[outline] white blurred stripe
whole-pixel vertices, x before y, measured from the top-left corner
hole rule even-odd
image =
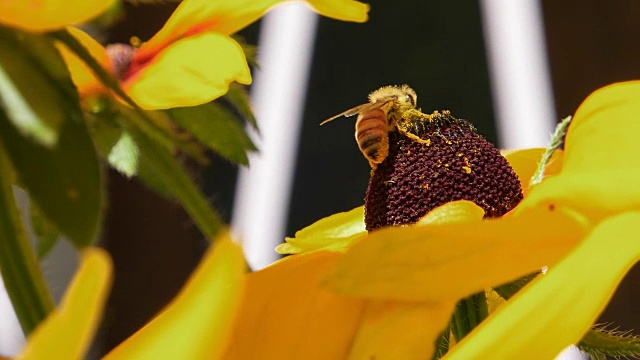
[[[501,148],[545,147],[557,121],[556,117],[551,78],[548,64],[543,20],[540,1],[536,0],[480,0],[483,23],[484,36],[488,57],[494,108],[496,113],[499,144]]]
[[[284,239],[300,129],[318,17],[304,3],[286,3],[274,9],[263,18],[260,34],[258,63],[260,67],[254,73],[251,95],[254,112],[260,126],[260,135],[255,137],[260,153],[250,157],[250,169],[240,169],[236,192],[231,229],[242,241],[247,260],[253,269],[260,269],[278,258],[273,248]]]
[[[1,276],[0,277],[0,355],[12,357],[16,357],[24,345],[25,339],[12,305],[5,288]]]

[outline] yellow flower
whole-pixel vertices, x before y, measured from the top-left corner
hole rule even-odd
[[[9,0],[0,2],[0,23],[6,25],[17,27],[26,30],[39,32],[59,29],[63,27],[88,21],[102,13],[115,3],[115,0]]]
[[[520,205],[510,214],[500,219],[477,222],[386,229],[370,234],[365,241],[358,242],[342,256],[329,280],[330,287],[344,295],[384,299],[401,299],[419,302],[434,302],[460,299],[482,290],[509,282],[548,265],[548,273],[537,278],[455,347],[446,358],[517,358],[525,354],[533,358],[551,358],[567,346],[580,340],[605,306],[622,277],[638,259],[640,247],[637,237],[640,205],[640,169],[634,161],[640,147],[637,137],[640,132],[640,123],[636,121],[640,110],[640,82],[629,82],[608,86],[593,93],[578,109],[568,133],[561,170],[533,187]],[[526,159],[528,154],[522,152],[509,155],[521,160]],[[519,164],[521,173],[531,173]]]
[[[83,250],[81,264],[59,307],[50,314],[35,330],[29,337],[26,347],[17,359],[40,359],[51,358],[54,354],[63,355],[70,359],[78,359],[84,357],[99,323],[103,307],[111,285],[112,264],[110,258],[106,252],[97,248],[88,248]]]
[[[183,289],[169,305],[158,316],[111,352],[105,358],[130,359],[156,359],[165,358],[210,359],[220,358],[229,340],[230,332],[244,289],[243,274],[247,268],[240,247],[232,242],[227,235],[219,236]],[[46,359],[57,353],[71,359],[83,358],[97,327],[111,282],[111,264],[109,256],[100,249],[91,248],[84,250],[83,261],[59,308],[49,315],[28,339],[26,347],[18,359]]]
[[[160,31],[131,54],[120,51],[113,63],[125,65],[114,69],[104,54],[98,56],[104,66],[117,74],[125,91],[142,107],[148,109],[159,109],[203,104],[225,94],[230,83],[234,81],[244,84],[251,84],[251,75],[242,49],[238,43],[229,36],[260,18],[270,8],[284,0],[245,0],[241,1],[225,0],[212,1],[202,0],[185,0],[178,7]],[[368,5],[352,0],[308,0],[308,4],[323,15],[341,20],[363,22],[367,20]],[[76,61],[68,60],[73,79],[79,86],[80,92],[95,90],[97,82],[86,67]],[[106,51],[87,35],[76,30],[72,32],[95,55]]]

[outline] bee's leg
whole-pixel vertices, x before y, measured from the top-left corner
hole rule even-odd
[[[417,123],[430,120],[430,116],[416,109],[412,109],[404,112],[400,121],[397,122],[396,127],[400,133],[414,141],[425,144],[429,146],[431,141],[428,139],[425,140],[410,131],[410,128],[416,128]]]

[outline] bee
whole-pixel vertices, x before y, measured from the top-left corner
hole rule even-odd
[[[412,138],[418,138],[414,135],[407,133],[405,126],[399,126],[399,122],[408,111],[416,111],[417,96],[414,90],[407,85],[400,86],[385,86],[369,94],[369,102],[352,108],[323,121],[321,125],[341,117],[349,117],[358,114],[355,126],[355,137],[359,148],[374,170],[387,156],[389,151],[389,133],[397,129],[402,133]]]

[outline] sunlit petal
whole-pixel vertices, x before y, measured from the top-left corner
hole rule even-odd
[[[140,50],[142,56],[156,53],[168,44],[186,35],[204,31],[213,31],[226,35],[230,35],[259,19],[269,8],[284,1],[280,0],[221,0],[217,1],[197,0],[184,0],[159,32],[150,39]],[[363,22],[367,20],[368,5],[352,0],[315,0],[308,2],[322,15],[346,21]]]
[[[47,31],[59,29],[67,25],[78,24],[92,19],[102,13],[115,3],[115,0],[11,0],[7,1],[0,1],[0,23],[33,31]]]
[[[79,359],[84,357],[92,340],[100,320],[102,312],[111,284],[111,275],[112,265],[109,255],[103,250],[96,248],[87,248],[82,253],[82,258],[80,266],[59,307],[50,314],[42,324],[38,326],[28,339],[26,347],[18,359],[48,359],[54,354],[61,354],[70,359]]]
[[[627,213],[606,220],[596,227],[593,231],[569,256],[550,268],[546,275],[540,276],[503,306],[492,316],[483,323],[448,354],[446,359],[492,358],[499,359],[516,359],[525,357],[535,359],[552,359],[567,346],[578,342],[595,321],[608,302],[622,278],[640,257],[640,213]]]
[[[162,109],[183,106],[199,105],[210,101],[226,93],[231,82],[236,81],[243,84],[251,84],[251,77],[249,68],[241,48],[235,41],[226,36],[214,33],[207,32],[180,40],[164,50],[151,61],[148,65],[124,82],[123,86],[130,96],[142,107],[148,109]]]
[[[542,158],[545,149],[541,148],[535,148],[533,149],[526,149],[504,152],[502,153],[516,173],[522,185],[523,192],[526,196],[529,190],[529,184]],[[559,173],[562,167],[563,155],[563,151],[559,150],[555,151],[545,168],[545,177],[551,176]]]
[[[357,239],[366,233],[364,221],[364,207],[361,206],[350,211],[335,214],[317,221],[311,225],[304,228],[296,232],[294,238],[286,238],[286,243],[279,245],[275,250],[281,254],[295,254],[323,250],[343,252]]]
[[[321,287],[320,282],[333,267],[339,253],[327,252],[318,252],[308,255],[295,255],[284,259],[260,271],[247,275],[247,292],[244,298],[228,352],[224,359],[343,359],[348,353],[360,320],[364,304],[362,300],[336,295]]]
[[[445,328],[450,318],[456,302],[434,303],[409,303],[385,301],[372,301],[367,304],[364,312],[363,319],[349,356],[350,359],[428,359],[434,350],[434,345],[437,337]]]
[[[562,170],[558,176],[550,177],[531,191],[530,195],[521,205],[522,209],[553,204],[565,204],[588,215],[591,219],[598,220],[618,212],[636,209],[640,209],[640,168],[637,164],[637,155],[640,151],[640,142],[637,135],[640,131],[640,122],[637,117],[640,112],[640,81],[614,84],[596,91],[586,99],[577,111],[566,138],[565,155]]]
[[[368,12],[370,8],[368,4],[362,3],[358,1],[348,0],[308,0],[308,2],[316,12],[324,16],[344,21],[350,21],[362,23],[368,21]]]
[[[583,223],[573,215],[557,209],[536,209],[520,215],[496,220],[479,221],[457,224],[388,228],[371,233],[365,241],[358,242],[343,255],[337,265],[337,269],[327,281],[330,286],[339,292],[350,295],[410,301],[441,301],[461,298],[495,285],[505,283],[555,262],[563,256],[582,239],[586,231]]]
[[[104,90],[106,89],[103,84],[99,81],[88,66],[70,50],[64,45],[60,43],[55,43],[66,64],[70,72],[73,81],[81,95],[84,95]],[[74,27],[67,27],[67,31],[78,40],[101,65],[110,72],[112,69],[112,64],[104,48],[95,40],[90,36],[81,30]]]
[[[471,201],[460,200],[447,203],[432,210],[417,222],[418,225],[428,225],[447,224],[468,222],[482,219],[484,215],[484,210]]]
[[[243,274],[246,269],[241,249],[229,239],[227,234],[223,234],[215,240],[214,244],[180,293],[165,310],[145,326],[107,355],[106,359],[219,359],[230,338],[230,333],[244,290]]]

